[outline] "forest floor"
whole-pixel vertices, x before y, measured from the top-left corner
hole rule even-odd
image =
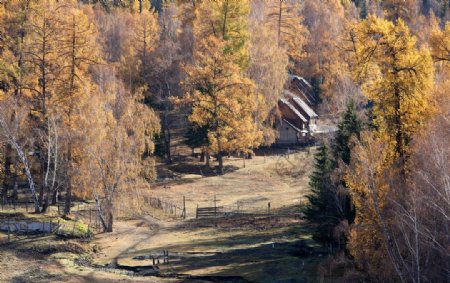
[[[299,218],[300,206],[308,189],[308,176],[312,168],[314,148],[280,155],[259,155],[250,160],[244,160],[230,157],[225,161],[227,174],[215,177],[214,172],[206,172],[205,167],[194,159],[184,160],[167,167],[171,176],[153,185],[152,196],[176,203],[180,206],[184,195],[186,202],[186,219],[174,218],[160,211],[147,215],[116,221],[114,233],[98,233],[90,243],[82,243],[71,240],[57,239],[53,236],[16,239],[0,246],[0,282],[194,282],[316,282],[317,267],[327,253],[312,240],[308,225]],[[229,210],[236,209],[259,212],[256,215],[230,215],[209,219],[195,219],[195,207],[214,206],[214,195],[217,206]],[[74,246],[75,250],[60,249],[53,245]],[[164,250],[169,252],[169,263],[163,263]],[[266,210],[270,201],[270,216],[260,212]],[[0,234],[0,242],[5,240],[5,235]],[[41,248],[51,244],[52,249]],[[153,268],[153,258],[158,268]]]

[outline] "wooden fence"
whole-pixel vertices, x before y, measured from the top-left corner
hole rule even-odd
[[[223,207],[205,207],[199,208],[197,205],[196,212],[196,218],[212,218],[217,217],[223,215]]]
[[[183,197],[183,202],[182,206],[176,205],[176,204],[159,198],[153,197],[144,197],[144,200],[146,204],[154,208],[162,210],[165,213],[171,216],[178,218],[178,217],[184,219],[186,218],[186,204],[185,197]]]
[[[303,213],[299,210],[294,212],[290,211],[288,212],[278,209],[273,209],[272,204],[269,202],[265,205],[254,206],[238,203],[236,205],[218,206],[217,205],[218,200],[214,196],[214,206],[206,207],[199,207],[197,204],[196,213],[196,218],[206,218],[227,217],[238,216],[261,217],[290,217],[303,218]]]

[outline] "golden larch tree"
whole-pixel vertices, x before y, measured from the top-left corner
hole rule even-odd
[[[307,30],[302,23],[303,19],[300,14],[300,6],[298,1],[282,0],[277,0],[273,1],[269,1],[266,14],[266,18],[274,33],[275,39],[279,47],[284,47],[292,60],[300,60],[304,54],[303,47],[306,41]]]
[[[390,270],[386,270],[386,279],[396,274],[404,281],[405,268],[402,256],[396,243],[391,221],[389,199],[401,192],[401,188],[397,188],[391,183],[407,181],[410,170],[411,142],[414,134],[420,131],[434,112],[431,100],[434,69],[429,51],[417,48],[415,36],[410,35],[407,25],[399,18],[397,24],[371,15],[367,19],[354,25],[351,31],[351,40],[354,53],[353,72],[354,77],[362,86],[363,93],[372,103],[373,123],[376,129],[372,132],[363,134],[352,151],[352,160],[345,178],[356,209],[355,224],[350,234],[349,248],[356,261],[373,274],[380,271],[384,265],[382,259],[388,257],[392,265]]]
[[[247,43],[249,35],[248,32],[248,17],[250,6],[248,0],[205,0],[198,4],[200,6],[195,10],[196,14],[195,26],[196,32],[196,38],[208,38],[212,36],[219,38],[225,42],[224,49],[225,53],[233,54],[235,59],[235,63],[244,69],[248,66],[248,52]]]
[[[415,37],[410,34],[409,29],[401,19],[397,24],[370,15],[367,20],[357,24],[353,30],[353,40],[355,55],[355,62],[353,68],[354,79],[361,83],[364,95],[373,102],[374,123],[378,128],[378,136],[389,145],[389,149],[386,153],[391,161],[398,158],[406,163],[409,153],[409,144],[414,133],[420,130],[433,111],[430,101],[434,70],[430,53],[427,49],[418,50]]]
[[[223,152],[247,152],[261,143],[262,135],[254,121],[253,114],[255,112],[257,95],[252,81],[241,76],[239,68],[233,55],[223,53],[226,43],[221,39],[211,35],[198,40],[194,56],[195,64],[184,67],[188,78],[185,82],[187,88],[191,90],[186,98],[192,105],[192,112],[189,118],[190,122],[199,127],[208,126],[209,151],[217,154],[219,165],[219,173],[223,175]]]
[[[284,86],[288,77],[288,70],[289,60],[286,48],[278,44],[273,40],[275,32],[271,23],[267,22],[266,15],[269,8],[266,0],[253,1],[250,17],[249,26],[250,35],[249,46],[250,63],[247,71],[248,77],[254,81],[258,93],[257,106],[257,110],[255,114],[255,120],[260,127],[264,134],[264,145],[271,145],[275,140],[277,132],[273,127],[277,114],[275,110],[279,99],[283,93]]]
[[[82,151],[80,139],[83,134],[84,129],[80,127],[81,106],[89,97],[92,90],[92,84],[88,71],[89,67],[100,62],[100,49],[96,41],[96,32],[94,27],[84,12],[78,8],[76,2],[72,2],[61,8],[60,13],[62,13],[60,31],[59,46],[60,57],[64,59],[61,63],[61,70],[59,76],[58,91],[54,100],[57,107],[56,111],[62,118],[65,131],[64,140],[66,152],[66,182],[65,207],[64,212],[69,215],[71,205],[72,191],[76,178],[75,168],[78,166],[74,160],[81,160],[80,156]],[[80,187],[78,191],[83,191]]]

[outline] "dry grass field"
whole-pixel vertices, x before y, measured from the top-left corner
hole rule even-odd
[[[14,240],[15,247],[22,247],[22,253],[17,253],[11,246],[2,246],[0,281],[25,282],[128,282],[309,282],[314,281],[317,267],[325,253],[311,238],[308,225],[296,216],[308,190],[308,175],[312,169],[314,148],[270,156],[259,155],[245,161],[237,158],[226,158],[225,163],[228,173],[222,176],[215,176],[213,169],[205,174],[205,166],[192,158],[169,166],[171,177],[152,185],[150,195],[182,206],[183,195],[186,201],[187,219],[172,218],[159,209],[147,208],[150,213],[116,221],[114,233],[98,233],[92,242],[79,244],[85,252],[74,252],[56,248],[46,253],[39,249],[32,249],[34,253],[27,253],[24,247],[48,245],[52,241],[66,246],[68,242],[62,239],[39,237],[26,241]],[[196,207],[212,206],[216,196],[216,205],[227,210],[242,210],[263,213],[259,215],[232,215],[210,219],[195,219]],[[153,259],[158,267],[157,276],[153,276]],[[263,215],[270,201],[271,216]],[[165,250],[169,253],[169,263],[163,263]],[[2,271],[14,268],[15,272],[6,274]],[[21,267],[17,268],[17,262],[26,262]],[[195,174],[196,169],[204,175]]]
[[[217,206],[237,207],[239,205],[241,209],[252,208],[266,209],[269,201],[273,209],[280,209],[284,207],[297,206],[304,200],[304,196],[308,191],[308,176],[313,166],[313,149],[290,153],[289,155],[255,156],[251,159],[245,160],[245,169],[243,159],[231,158],[225,159],[225,164],[230,172],[222,176],[203,177],[199,174],[191,174],[192,171],[202,171],[201,164],[193,161],[189,162],[189,174],[177,173],[177,180],[158,183],[153,186],[152,195],[171,201],[181,205],[183,196],[186,197],[187,217],[195,217],[196,206],[214,206],[214,195],[217,200]],[[184,164],[179,165],[175,164],[175,168],[182,172]]]

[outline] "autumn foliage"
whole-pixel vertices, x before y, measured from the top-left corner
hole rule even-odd
[[[449,158],[450,44],[449,3],[442,0],[270,0],[87,1],[65,0],[11,0],[0,3],[0,176],[2,201],[17,201],[19,184],[26,184],[26,199],[33,201],[35,213],[43,213],[59,202],[65,202],[64,213],[70,215],[73,199],[94,200],[105,231],[112,231],[117,204],[130,200],[130,211],[138,213],[143,192],[149,192],[156,177],[155,162],[172,163],[175,159],[172,153],[174,135],[184,136],[186,145],[199,150],[210,167],[210,156],[218,166],[213,172],[225,174],[225,155],[234,155],[249,158],[258,147],[272,145],[278,137],[276,126],[282,116],[277,106],[292,75],[300,75],[319,104],[310,106],[319,113],[319,123],[337,132],[309,136],[321,145],[316,156],[315,168],[310,177],[308,202],[303,211],[314,229],[314,240],[346,253],[362,275],[360,281],[387,282],[443,282],[449,278]]]

